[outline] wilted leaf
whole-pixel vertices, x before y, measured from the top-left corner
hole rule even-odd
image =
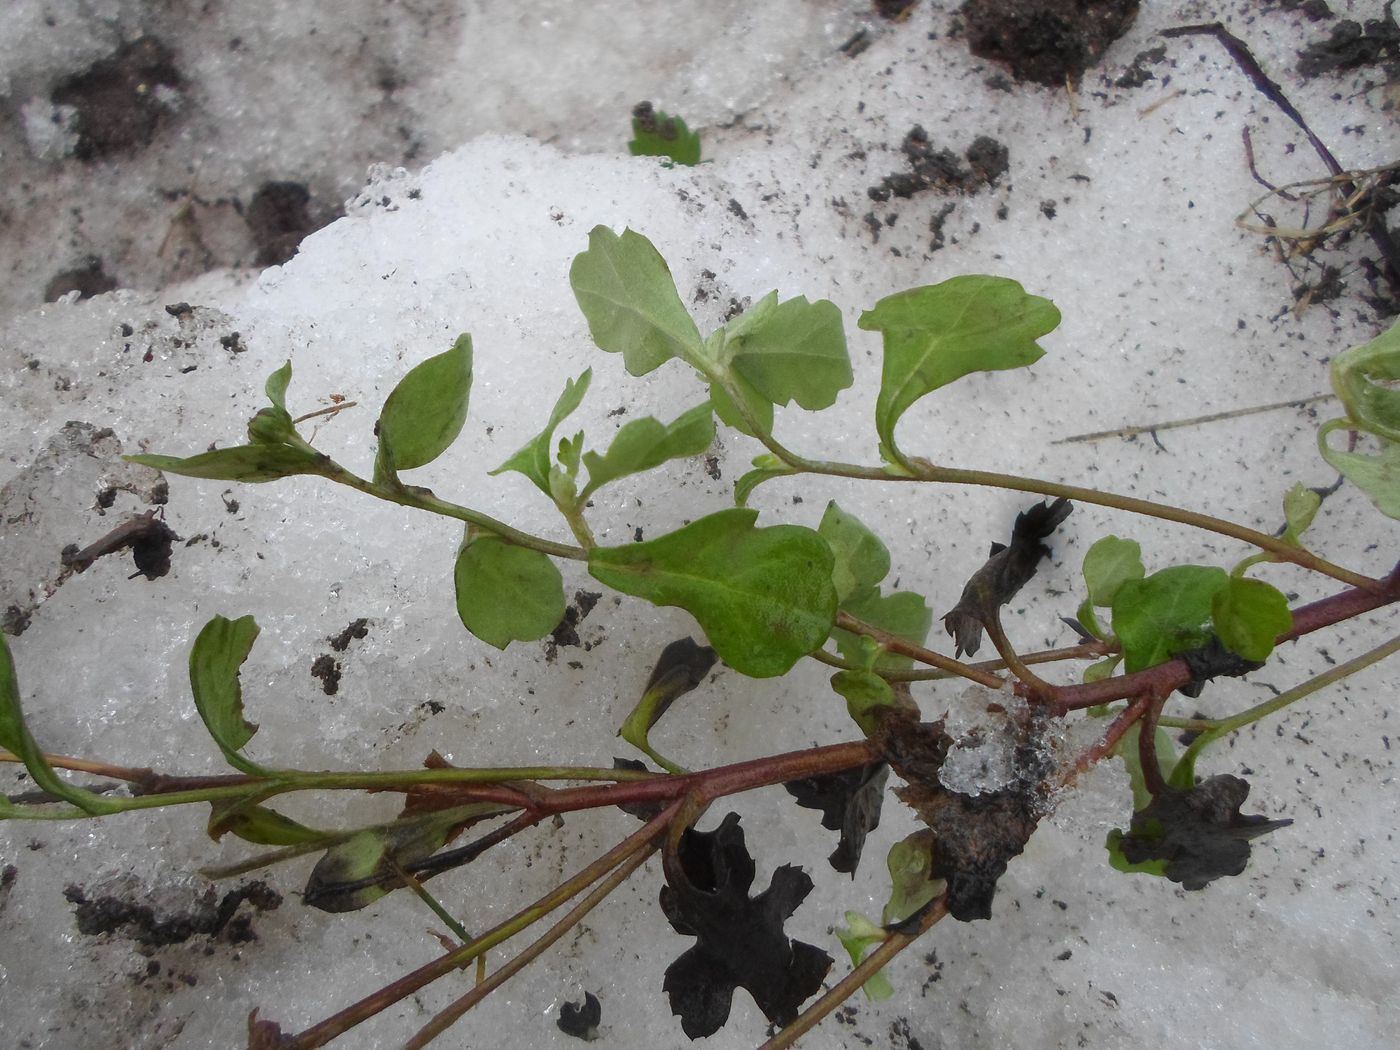
[[[845,511],[833,500],[829,502],[819,525],[818,532],[831,548],[834,556],[833,580],[839,600],[844,603],[850,598],[863,596],[877,586],[888,574],[891,565],[888,549],[878,537],[853,515]]]
[[[208,836],[215,841],[230,833],[243,840],[261,845],[288,846],[321,841],[326,836],[256,802],[256,796],[252,799],[223,800],[211,803],[211,811],[207,827]]]
[[[784,786],[800,807],[822,811],[822,827],[840,832],[839,844],[828,859],[834,871],[855,875],[868,833],[878,828],[889,769],[885,762],[877,761],[838,773],[786,782]]]
[[[634,108],[632,118],[633,139],[628,142],[629,153],[634,156],[659,156],[684,166],[697,166],[701,159],[701,142],[698,134],[690,131],[682,118],[654,110],[650,102],[642,102]]]
[[[891,879],[891,895],[882,912],[882,921],[885,926],[897,926],[907,922],[946,890],[946,882],[934,874],[935,836],[929,828],[914,833],[894,845],[887,854],[887,865]]]
[[[649,731],[679,697],[695,689],[706,677],[718,658],[714,648],[699,645],[692,638],[684,638],[671,643],[663,650],[644,689],[642,697],[619,731],[624,740],[641,750],[671,772],[684,772],[654,751],[649,744]]]
[[[1400,441],[1400,390],[1395,389],[1395,381],[1400,379],[1400,321],[1373,340],[1345,351],[1333,358],[1330,368],[1333,387],[1344,406],[1351,423],[1389,441]]]
[[[539,551],[510,544],[489,535],[479,535],[465,543],[458,552],[454,570],[456,605],[462,623],[472,634],[496,648],[503,649],[512,641],[530,641],[549,635],[564,617],[566,603],[561,572],[550,558]]]
[[[428,464],[444,452],[459,435],[467,417],[472,379],[472,343],[470,335],[462,334],[450,349],[418,364],[407,373],[387,398],[375,428],[381,451],[376,463],[376,480],[383,481],[393,471],[412,469]]]
[[[592,992],[586,992],[582,1004],[565,1001],[561,1003],[556,1024],[559,1029],[567,1035],[586,1041],[595,1041],[598,1037],[598,1028],[601,1021],[601,1002]]]
[[[163,472],[203,479],[263,483],[290,476],[306,474],[315,475],[324,474],[330,461],[326,455],[287,445],[260,443],[219,449],[186,458],[162,455],[140,454],[124,456],[124,460],[153,468]]]
[[[557,400],[544,429],[522,447],[503,464],[490,472],[492,476],[511,471],[516,471],[526,476],[547,496],[554,500],[550,481],[554,431],[560,423],[579,407],[591,381],[591,368],[586,370],[575,380],[568,380],[563,392]]]
[[[1335,430],[1347,430],[1350,423],[1346,420],[1335,420],[1321,426],[1318,435],[1319,450],[1326,461],[1366,494],[1382,513],[1394,519],[1400,519],[1400,443],[1378,438],[1382,448],[1376,454],[1344,451],[1332,448],[1327,437]]]
[[[1210,618],[1215,595],[1228,584],[1229,576],[1222,568],[1186,565],[1170,567],[1139,580],[1125,580],[1116,592],[1112,608],[1114,630],[1123,647],[1126,671],[1130,673],[1161,663],[1173,656],[1204,644],[1210,636],[1205,626]]]
[[[413,872],[455,835],[462,825],[480,819],[480,815],[462,820],[426,819],[406,822],[398,825],[360,831],[331,847],[314,867],[303,892],[304,903],[323,911],[337,913],[361,909],[405,884],[399,872]],[[418,875],[423,880],[446,869],[440,867]]]
[[[674,863],[666,866],[676,879],[661,889],[661,909],[678,934],[696,937],[698,942],[667,967],[663,986],[688,1038],[695,1039],[715,1034],[728,1018],[735,988],[745,988],[770,1022],[782,1026],[794,1020],[803,1001],[817,993],[833,961],[825,951],[788,937],[782,927],[813,888],[812,880],[796,866],[784,865],[775,870],[769,887],[755,898],[748,895],[756,872],[736,814],[729,813],[714,832],[685,831]]]
[[[1049,300],[1028,294],[1016,281],[992,276],[960,276],[935,285],[916,288],[884,298],[860,317],[859,328],[883,333],[884,361],[876,417],[880,440],[892,453],[897,447],[894,438],[897,423],[906,410],[923,396],[972,372],[1010,369],[1031,364],[1045,354],[1036,341],[1059,325],[1060,313]]]
[[[708,401],[684,413],[669,424],[664,425],[650,416],[630,421],[621,428],[604,455],[591,452],[583,453],[582,460],[588,471],[589,479],[579,496],[581,501],[606,484],[619,478],[649,470],[669,460],[699,455],[707,450],[715,439],[711,405]]]
[[[570,271],[570,282],[595,344],[605,351],[622,353],[628,373],[641,376],[673,357],[692,360],[703,348],[700,334],[680,298],[666,262],[647,238],[627,228],[620,237],[603,225],[591,230],[589,248],[575,258]]]
[[[239,753],[258,729],[243,717],[240,671],[260,630],[251,614],[232,620],[218,614],[206,624],[195,640],[189,659],[190,682],[195,705],[211,736],[222,751],[227,762],[244,773],[261,776],[266,771]]]
[[[1259,815],[1244,816],[1238,811],[1250,793],[1247,781],[1224,773],[1210,778],[1188,790],[1167,789],[1146,807],[1134,813],[1129,830],[1116,843],[1127,863],[1138,865],[1153,862],[1164,862],[1163,875],[1189,890],[1200,890],[1219,877],[1240,875],[1248,864],[1251,839],[1293,823],[1289,820],[1271,820]]]
[[[1039,503],[1018,515],[1014,525],[1010,545],[993,544],[990,557],[968,581],[957,604],[943,619],[948,634],[955,639],[957,655],[975,655],[980,645],[984,625],[994,622],[1001,606],[1009,602],[1034,575],[1041,559],[1050,556],[1050,549],[1042,543],[1072,511],[1072,503],[1062,498],[1050,503]]]
[[[813,303],[800,296],[780,303],[775,290],[723,327],[717,338],[719,363],[739,374],[766,401],[783,406],[794,400],[806,410],[821,410],[833,404],[839,392],[853,383],[840,309],[826,299]]]
[[[1286,596],[1276,588],[1262,581],[1232,576],[1225,586],[1215,593],[1212,603],[1212,621],[1219,638],[1229,649],[1250,661],[1265,661],[1274,649],[1276,639],[1291,628],[1293,619]]]
[[[661,605],[682,607],[697,619],[719,656],[735,670],[752,677],[771,677],[785,673],[803,656],[822,645],[829,633],[836,613],[836,596],[831,581],[832,557],[830,548],[813,530],[789,524],[755,529],[756,511],[736,508],[712,514],[658,539],[622,547],[596,548],[590,552],[589,569],[594,577],[614,589]]]

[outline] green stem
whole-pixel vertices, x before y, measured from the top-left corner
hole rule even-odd
[[[1352,660],[1336,666],[1266,701],[1228,718],[1219,721],[1200,735],[1187,749],[1180,760],[1181,763],[1193,763],[1205,747],[1226,735],[1268,716],[1319,690],[1344,679],[1400,651],[1400,635]]]
[[[1101,658],[1116,651],[1116,646],[1111,643],[1097,641],[1071,646],[1020,654],[1022,664],[1032,665],[1069,660]],[[939,681],[961,676],[949,671],[929,669],[925,670],[876,670],[876,674],[890,682]],[[806,655],[815,661],[839,670],[856,671],[865,669],[823,649]],[[1005,670],[1007,665],[1002,659],[993,659],[964,665],[976,671],[995,672]]]
[[[380,499],[463,521],[477,526],[512,544],[536,550],[548,555],[574,560],[587,561],[589,552],[583,547],[560,543],[526,533],[484,513],[441,499],[426,489],[403,485],[377,484],[362,478],[332,461],[327,464],[325,476],[331,480]]]

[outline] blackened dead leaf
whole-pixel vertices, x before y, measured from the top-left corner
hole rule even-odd
[[[1072,511],[1072,504],[1062,497],[1049,504],[1042,502],[1019,514],[1016,520],[1010,545],[993,544],[990,557],[968,582],[957,605],[943,618],[947,632],[957,642],[957,655],[975,655],[980,645],[984,625],[993,622],[1001,606],[1009,602],[1034,575],[1041,559],[1050,555],[1049,548],[1042,543]]]
[[[623,812],[640,820],[645,823],[655,818],[666,808],[667,803],[662,800],[652,802],[637,802],[620,804],[617,808]],[[647,772],[649,768],[641,761],[614,757],[613,769]]]
[[[1190,670],[1192,681],[1178,689],[1183,695],[1194,698],[1199,696],[1207,682],[1218,676],[1236,677],[1245,675],[1264,666],[1263,662],[1249,660],[1226,648],[1218,637],[1212,637],[1207,644],[1180,654]]]
[[[1189,790],[1168,789],[1155,797],[1149,805],[1134,814],[1129,831],[1117,841],[1125,858],[1133,864],[1164,860],[1166,877],[1189,890],[1200,890],[1217,878],[1242,874],[1250,857],[1250,839],[1291,824],[1291,820],[1270,820],[1261,815],[1243,815],[1238,811],[1249,795],[1249,784],[1241,778],[1225,774],[1209,778]]]
[[[664,914],[678,933],[698,940],[666,970],[663,986],[688,1038],[708,1037],[720,1029],[728,1018],[735,988],[745,988],[770,1022],[779,1026],[792,1022],[804,1001],[816,993],[834,960],[816,946],[789,939],[782,927],[813,888],[812,880],[798,867],[784,864],[775,871],[768,889],[754,898],[748,897],[756,867],[746,848],[737,813],[729,813],[714,832],[685,831],[676,855],[667,866],[670,883],[661,889],[660,902]]]
[[[698,687],[717,661],[716,651],[709,646],[700,645],[688,637],[670,643],[663,650],[644,688],[644,696],[656,696],[647,725],[648,729],[662,717],[676,699]]]
[[[283,1032],[280,1025],[272,1021],[258,1019],[258,1012],[255,1008],[248,1016],[248,1050],[283,1050],[294,1045],[294,1036]]]
[[[838,846],[828,859],[834,870],[854,875],[858,866],[867,834],[879,826],[884,793],[889,771],[885,762],[879,761],[835,774],[786,782],[784,786],[801,807],[820,810],[822,814],[822,827],[841,832]]]
[[[169,572],[172,541],[179,538],[165,522],[156,517],[156,511],[152,510],[129,519],[90,545],[80,550],[74,545],[65,546],[61,554],[62,563],[80,573],[85,571],[99,558],[128,548],[132,549],[137,575],[144,575],[149,580],[160,578]]]
[[[590,992],[585,992],[584,1001],[580,1004],[565,1001],[561,1006],[556,1023],[559,1029],[568,1035],[587,1041],[592,1041],[598,1038],[598,1028],[601,1018],[601,1004],[597,997]]]

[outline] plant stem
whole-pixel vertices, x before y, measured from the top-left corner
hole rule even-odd
[[[467,945],[446,954],[397,980],[294,1037],[291,1046],[295,1050],[314,1050],[411,994],[478,957],[482,953],[522,931],[579,893],[633,855],[649,846],[664,830],[678,807],[672,806],[561,885]]]
[[[814,1027],[831,1012],[843,1004],[890,961],[931,928],[947,914],[946,894],[931,903],[913,933],[892,933],[843,979],[803,1011],[798,1018],[761,1046],[758,1050],[785,1050]]]
[[[651,842],[631,856],[600,883],[557,923],[519,954],[441,1011],[404,1046],[402,1050],[420,1050],[445,1031],[462,1016],[535,959],[578,923],[650,858],[657,848],[656,842]]]
[[[860,620],[843,611],[839,611],[834,626],[854,633],[869,636],[881,644],[887,651],[904,655],[947,672],[952,675],[968,679],[992,689],[1000,689],[1004,684],[1003,680],[994,674],[976,669],[955,659],[941,655]]]
[[[1020,655],[1021,662],[1027,666],[1068,660],[1097,659],[1115,652],[1117,647],[1101,640],[1072,646],[1055,648]],[[931,669],[927,670],[879,670],[874,673],[890,682],[943,681],[962,676],[947,671]],[[825,650],[818,650],[807,655],[818,662],[840,670],[861,670],[857,666]],[[1008,667],[1002,659],[993,659],[964,665],[974,670],[993,672],[1004,670]]]
[[[1268,716],[1321,689],[1344,679],[1400,651],[1400,635],[1351,660],[1336,666],[1266,701],[1228,718],[1216,722],[1192,742],[1182,757],[1181,762],[1193,762],[1207,746],[1226,735]]]

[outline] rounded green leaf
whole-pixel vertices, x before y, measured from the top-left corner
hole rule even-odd
[[[1321,506],[1322,496],[1315,490],[1305,486],[1299,481],[1284,495],[1283,504],[1286,524],[1282,539],[1286,542],[1301,546],[1301,535],[1310,528]]]
[[[1332,383],[1353,424],[1391,441],[1400,441],[1400,390],[1395,389],[1395,381],[1400,379],[1400,321],[1370,342],[1354,347],[1336,356],[1330,366]]]
[[[1126,671],[1130,673],[1161,663],[1176,654],[1203,644],[1209,639],[1205,626],[1210,619],[1215,595],[1228,585],[1230,577],[1222,568],[1186,565],[1168,568],[1141,579],[1128,579],[1118,587],[1112,606],[1114,631],[1123,646]]]
[[[1400,444],[1380,438],[1381,450],[1376,454],[1343,451],[1332,448],[1328,439],[1332,431],[1349,429],[1350,423],[1346,420],[1332,420],[1319,429],[1318,439],[1320,452],[1326,461],[1366,494],[1383,514],[1394,519],[1400,519]]]
[[[472,634],[496,648],[503,649],[511,642],[535,640],[549,634],[563,619],[566,605],[561,574],[551,559],[541,552],[509,544],[491,536],[481,535],[466,543],[458,553],[454,574],[457,610],[463,624]]]
[[[921,397],[973,372],[1010,369],[1031,364],[1045,354],[1036,341],[1059,325],[1060,313],[1050,300],[1027,294],[1019,283],[1006,278],[975,275],[953,278],[936,285],[920,287],[886,297],[860,317],[859,328],[883,333],[884,353],[881,388],[875,417],[881,442],[890,450],[898,448],[893,438],[898,419]]]
[[[634,376],[644,375],[673,357],[692,360],[703,348],[699,331],[682,302],[664,259],[647,238],[627,228],[620,237],[601,224],[590,232],[588,249],[576,257],[570,269],[570,282],[595,344],[605,351],[622,353],[627,371]]]
[[[707,401],[684,413],[667,425],[649,416],[630,421],[620,429],[604,455],[588,451],[582,457],[590,478],[579,498],[584,500],[603,485],[623,477],[652,469],[669,460],[699,455],[707,450],[715,439],[711,404]]]
[[[1260,580],[1231,577],[1227,585],[1215,594],[1212,606],[1212,620],[1218,635],[1227,648],[1248,660],[1265,661],[1274,649],[1277,638],[1292,628],[1292,616],[1286,596],[1276,588]]]
[[[1098,607],[1111,607],[1120,586],[1129,580],[1140,579],[1145,575],[1140,546],[1136,541],[1125,540],[1115,536],[1106,536],[1095,542],[1086,553],[1083,562],[1083,571],[1092,604]]]
[[[889,682],[870,671],[858,670],[843,670],[834,674],[829,680],[833,690],[847,701],[848,713],[865,734],[873,734],[879,728],[881,708],[894,707],[898,700]]]
[[[934,616],[922,596],[913,592],[893,592],[884,596],[874,589],[842,603],[842,608],[852,616],[915,645],[924,645]],[[832,632],[842,656],[853,663],[860,663],[863,644],[862,637],[837,628]],[[875,661],[875,667],[884,670],[905,670],[912,665],[912,657],[882,651]]]
[[[393,470],[405,470],[427,465],[448,448],[460,433],[467,417],[472,377],[472,343],[470,335],[463,333],[449,350],[423,361],[408,372],[391,393],[386,401],[376,426],[377,436]]]
[[[827,543],[813,530],[789,524],[756,529],[757,511],[736,508],[713,514],[655,540],[621,547],[598,548],[590,552],[589,570],[595,578],[614,589],[661,605],[681,607],[693,615],[722,659],[738,672],[757,678],[778,676],[825,642],[835,618],[838,599],[831,579],[833,556]]]
[[[821,410],[833,404],[840,392],[853,383],[841,312],[832,302],[823,299],[813,303],[801,296],[779,303],[775,291],[724,327],[721,346],[722,363],[746,380],[751,387],[772,404],[785,405],[794,400],[807,410]]]
[[[888,575],[891,563],[888,549],[878,537],[853,515],[845,511],[833,500],[829,502],[818,528],[819,533],[832,549],[835,559],[833,578],[839,599],[843,602],[874,587]]]

